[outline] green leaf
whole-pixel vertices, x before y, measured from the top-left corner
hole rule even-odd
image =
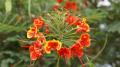
[[[6,0],[5,3],[5,7],[6,13],[7,13],[11,12],[12,8],[12,0]]]
[[[89,21],[89,22],[93,23],[97,21],[100,21],[107,16],[107,12],[102,10],[94,9],[86,8],[88,9],[83,10],[83,14]]]
[[[0,32],[3,33],[18,32],[20,32],[26,29],[26,26],[22,25],[23,24],[13,25],[5,23],[0,23]],[[19,25],[19,26],[18,27],[18,25]]]

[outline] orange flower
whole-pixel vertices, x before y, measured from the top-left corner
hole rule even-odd
[[[59,3],[63,2],[63,0],[57,0],[58,4]]]
[[[88,47],[90,46],[90,35],[87,33],[85,33],[81,35],[79,42],[81,45]]]
[[[39,56],[35,53],[34,48],[32,45],[29,47],[30,55],[31,60],[36,60],[38,57]]]
[[[60,6],[57,4],[55,5],[54,5],[52,9],[55,11],[59,9]]]
[[[41,16],[37,19],[34,19],[34,26],[38,28],[39,28],[43,27],[45,23],[44,22],[43,18]]]
[[[82,32],[89,32],[90,30],[89,25],[86,23],[82,25],[79,25],[76,31],[77,33]]]
[[[64,58],[68,60],[69,59],[71,58],[71,52],[69,48],[64,47],[62,48],[58,51],[59,56]]]
[[[77,6],[76,2],[67,1],[65,4],[64,8],[68,10],[77,10]]]
[[[66,19],[66,23],[67,22],[71,25],[76,25],[78,23],[76,23],[78,20],[78,18],[74,16],[70,16],[72,15],[68,16]]]
[[[78,44],[74,44],[73,46],[72,44],[71,51],[72,55],[80,58],[81,57],[83,56],[83,48],[82,50],[83,47],[82,46]]]
[[[89,26],[86,22],[86,19],[84,17],[81,23],[80,21],[77,27],[79,28],[76,30],[77,33],[82,32],[89,32],[90,31],[90,27]]]
[[[82,35],[81,33],[80,39],[85,40],[86,40],[90,39],[90,35],[87,33],[83,33]]]
[[[30,54],[31,61],[32,60],[36,60],[42,56],[42,54],[41,50],[37,49],[36,50],[32,44],[29,48]]]
[[[47,42],[46,41],[46,39],[43,33],[38,33],[37,36],[37,41],[43,43]]]
[[[30,30],[27,31],[27,38],[33,38],[37,36],[37,28],[35,27],[31,27]]]
[[[34,49],[41,49],[42,47],[42,43],[38,41],[36,41],[33,43]]]
[[[61,48],[62,44],[60,41],[56,40],[51,40],[47,41],[44,48],[46,53],[50,53],[52,49],[53,50],[59,50]]]

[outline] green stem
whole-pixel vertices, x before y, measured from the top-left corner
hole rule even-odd
[[[107,44],[108,39],[108,35],[106,33],[106,38],[104,44],[102,48],[93,59],[94,60],[102,53],[105,48]]]
[[[30,67],[34,67],[35,61],[30,61]]]
[[[87,65],[88,64],[89,66],[89,63],[96,59],[103,51],[105,48],[107,44],[108,39],[108,35],[106,33],[106,36],[104,44],[102,48],[97,54],[98,55],[95,55],[90,61],[89,59],[86,55],[88,62],[84,64]]]
[[[30,18],[31,16],[31,0],[28,0],[28,14]]]
[[[67,39],[70,38],[80,38],[74,34],[70,34],[72,35],[69,34],[67,35],[62,35],[65,37],[62,37]]]
[[[5,17],[2,22],[5,23],[8,18],[10,15],[10,13],[9,13],[5,15]]]
[[[12,66],[16,67],[24,60],[21,60],[19,61]]]
[[[49,34],[44,37],[57,37],[59,35],[53,34]]]
[[[81,58],[79,57],[80,62],[82,66],[82,67],[86,67],[85,66]]]
[[[56,67],[59,67],[59,61],[60,57],[58,57],[57,63]]]
[[[74,30],[78,28],[74,28],[69,31],[63,34],[65,35],[69,34]],[[74,34],[76,34],[75,32]]]

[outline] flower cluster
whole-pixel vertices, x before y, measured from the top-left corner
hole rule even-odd
[[[86,19],[84,18],[83,17],[82,21],[78,18],[74,16],[69,16],[66,18],[66,22],[70,25],[77,26],[76,33],[81,33],[81,35],[79,39],[75,41],[77,42],[70,47],[71,48],[67,48],[65,47],[60,49],[59,55],[62,57],[66,58],[67,59],[71,57],[71,56],[75,56],[79,58],[83,56],[83,48],[85,47],[89,47],[90,45],[90,36],[87,32],[91,31],[90,30],[89,26],[86,22]]]
[[[30,28],[27,32],[27,38],[36,38],[36,40],[29,48],[31,60],[35,60],[39,58],[44,54],[46,53],[48,54],[52,52],[50,51],[57,51],[60,57],[62,57],[66,59],[70,59],[72,55],[73,56],[82,57],[84,52],[83,53],[83,48],[85,47],[89,47],[90,45],[90,36],[87,32],[89,31],[89,26],[86,22],[84,18],[81,22],[80,19],[78,22],[78,18],[72,16],[66,17],[66,23],[67,21],[68,25],[72,25],[77,27],[76,31],[78,32],[75,34],[80,33],[81,33],[81,37],[80,35],[78,40],[76,40],[76,44],[75,42],[72,46],[68,47],[62,47],[63,44],[58,40],[52,39],[54,40],[48,40],[46,39],[44,34],[39,32],[38,29],[41,29],[42,27],[46,27],[46,29],[50,28],[48,26],[47,28],[45,22],[42,20],[38,19],[34,19],[34,22],[33,27]]]
[[[78,8],[76,2],[68,0],[66,1],[65,2],[63,7],[62,5],[62,7],[67,10],[75,10],[75,12]],[[64,0],[57,0],[58,3],[57,4],[53,6],[53,10],[56,10],[61,7],[60,5],[61,5],[62,2],[63,4]]]
[[[35,60],[42,56],[44,52],[43,49],[42,45],[44,45],[42,44],[46,42],[46,39],[44,35],[42,34],[44,33],[40,33],[39,30],[40,29],[44,26],[45,26],[44,21],[42,17],[38,17],[40,18],[34,19],[34,22],[32,27],[30,27],[30,28],[27,32],[27,38],[36,38],[37,39],[32,45],[31,44],[29,48],[31,60]],[[48,29],[47,27],[46,29]]]
[[[34,20],[33,24],[27,32],[27,38],[34,38],[35,41],[31,44],[29,48],[30,54],[31,61],[32,60],[36,60],[38,59],[45,54],[49,54],[53,52],[50,51],[54,51],[57,52],[59,56],[63,58],[68,60],[72,57],[74,56],[80,58],[84,55],[84,49],[85,47],[89,47],[90,45],[90,35],[88,33],[90,30],[90,28],[88,24],[86,19],[84,18],[82,18],[82,19],[76,16],[71,15],[70,13],[66,13],[64,20],[63,18],[64,23],[58,23],[55,21],[57,23],[53,24],[55,26],[51,26],[49,23],[48,25],[46,20],[41,17],[41,16],[35,19]],[[74,32],[77,36],[78,39],[75,40],[74,44],[71,45],[73,46],[66,46],[66,42],[65,44],[61,39],[56,36],[54,36],[55,34],[55,32],[52,32],[51,29],[52,28],[54,29],[54,27],[59,26],[61,27],[60,24],[66,24],[66,25],[71,27],[75,29]],[[68,10],[77,10],[77,6],[75,2],[72,2],[68,0],[65,4],[64,8]],[[51,33],[54,37],[49,38],[46,36],[50,34],[51,36]],[[62,0],[57,0],[58,3],[62,3],[64,1]],[[59,34],[58,36],[60,36],[64,40],[63,35]],[[62,30],[66,32],[64,33],[68,33],[68,31],[64,30]],[[52,20],[54,21],[54,19],[52,16]],[[56,11],[56,7],[57,7],[56,5],[55,9]],[[42,30],[42,32],[39,31]],[[64,29],[66,28],[61,28]],[[61,32],[63,31],[58,31]],[[52,30],[54,31],[56,30]]]

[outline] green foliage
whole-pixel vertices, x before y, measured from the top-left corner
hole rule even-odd
[[[118,20],[118,22],[110,24],[109,26],[109,30],[107,31],[112,32],[116,32],[120,33],[120,22]]]
[[[21,54],[16,52],[8,51],[2,51],[0,54],[1,58],[0,59],[1,60],[0,63],[1,63],[0,67],[10,67],[11,66],[20,67],[23,66],[21,67],[27,66],[28,61],[29,62],[30,61],[28,57],[27,58],[27,53],[26,55],[23,51]],[[26,63],[27,64],[26,65],[21,65],[21,63]],[[24,55],[22,54],[24,53]]]
[[[7,20],[10,18],[7,18],[11,16],[9,16],[4,18],[4,20],[0,22],[0,32],[3,33],[17,32],[20,32],[25,30],[25,28],[26,30],[29,25],[26,25],[28,24],[24,22],[23,24],[22,22],[20,23],[18,19],[17,21],[17,17],[19,16],[15,15],[11,18],[9,19],[11,20]]]
[[[74,44],[76,40],[80,38],[78,37],[79,35],[75,33],[75,31],[77,28],[78,27],[70,26],[67,22],[63,21],[66,19],[66,13],[64,12],[61,14],[60,14],[56,12],[51,12],[49,15],[49,17],[47,19],[49,18],[50,19],[46,21],[46,22],[50,28],[50,33],[51,31],[53,35],[54,33],[53,37],[56,37],[56,39],[61,41],[64,45],[68,45],[69,46],[73,44],[73,42]],[[48,35],[49,37],[49,34]]]
[[[119,9],[120,5],[119,2],[117,3],[113,3],[113,9],[112,9],[108,12],[110,13],[109,16],[110,22],[109,20],[107,21],[112,24],[109,25],[109,27],[108,31],[111,32],[119,32],[120,34],[120,17],[119,12],[120,14],[120,7]]]
[[[87,8],[83,10],[83,16],[85,16],[88,20],[90,23],[95,23],[97,22],[95,21],[100,22],[102,18],[103,19],[106,17],[107,13],[106,11],[98,9],[93,9]]]
[[[0,23],[0,32],[3,33],[18,32],[20,32],[24,30],[25,28],[26,30],[25,24],[12,25],[10,24],[4,23]],[[19,26],[18,27],[18,25],[19,25]]]

